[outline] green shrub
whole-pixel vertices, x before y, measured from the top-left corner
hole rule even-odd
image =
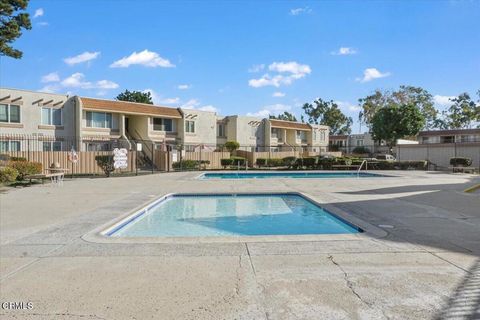
[[[307,157],[303,158],[303,166],[304,166],[309,169],[313,169],[315,166],[317,162],[317,158],[313,157]]]
[[[330,145],[329,147],[329,151],[334,152],[341,150],[339,149],[341,148],[337,145]]]
[[[98,155],[100,156],[95,156],[95,159],[97,164],[104,172],[107,177],[109,177],[111,173],[115,170],[114,166],[114,162],[113,155]]]
[[[267,164],[270,167],[279,167],[284,165],[283,163],[283,159],[277,158],[270,158],[272,159],[268,159]]]
[[[25,176],[29,175],[38,174],[42,172],[42,164],[37,162],[19,161],[11,161],[8,163],[8,167],[15,169],[18,173],[17,180],[21,181],[22,180],[23,180]]]
[[[240,144],[236,141],[227,141],[224,145],[225,148],[230,152],[232,152],[236,150],[240,147]]]
[[[174,162],[172,165],[173,169],[189,170],[196,169],[199,167],[200,161],[192,160],[180,160],[182,161]]]
[[[472,162],[472,159],[468,158],[456,157],[452,158],[450,158],[450,165],[454,166],[455,167],[459,166],[463,167],[467,167],[471,166]]]
[[[6,161],[10,160],[10,156],[7,154],[0,154],[0,161]]]
[[[24,157],[10,157],[9,160],[12,161],[26,161],[28,160]]]
[[[426,161],[397,161],[399,162],[394,162],[395,168],[397,168],[401,170],[426,170],[428,162]]]
[[[370,152],[370,150],[364,146],[359,146],[355,147],[352,151],[352,153],[359,154],[369,154]]]
[[[256,165],[260,167],[263,167],[267,165],[267,159],[265,158],[257,158],[256,161]]]
[[[379,159],[378,163],[374,164],[376,165],[374,166],[380,170],[394,170],[395,168],[395,162],[391,161],[380,161]]]
[[[11,167],[3,167],[1,168],[0,169],[0,183],[7,183],[15,181],[18,175],[19,174],[17,170]]]
[[[233,157],[229,158],[233,161],[232,165],[236,166],[240,165],[241,166],[245,166],[246,160],[246,158],[242,157]]]
[[[282,159],[283,165],[288,167],[289,168],[295,167],[294,166],[297,159],[296,157],[286,157]]]
[[[227,158],[222,159],[220,161],[222,166],[225,168],[228,166],[231,166],[233,163],[233,159]]]
[[[336,159],[334,158],[319,158],[317,164],[317,168],[324,170],[330,170],[332,169],[332,165],[335,163]]]

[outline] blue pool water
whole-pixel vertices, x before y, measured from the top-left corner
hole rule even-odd
[[[345,171],[346,172],[249,172],[251,173],[243,172],[233,172],[211,173],[205,173],[200,176],[200,179],[256,179],[279,178],[340,178],[373,177],[382,177],[382,175],[370,173],[362,172],[361,173]]]
[[[110,230],[105,234],[114,237],[146,237],[181,236],[185,237],[204,236],[287,235],[318,234],[344,234],[361,232],[360,229],[333,215],[300,195],[294,194],[240,194],[236,195],[228,194],[221,195],[172,195],[161,199],[145,209],[141,210],[131,218]]]

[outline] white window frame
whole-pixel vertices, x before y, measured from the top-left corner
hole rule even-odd
[[[170,132],[174,132],[174,123],[173,119],[167,118],[154,117],[153,119],[152,117],[152,125],[153,131]],[[155,120],[157,119],[161,121],[160,127],[161,125],[161,130],[155,129]],[[166,128],[165,121],[167,120],[171,121],[171,130],[166,130]]]
[[[86,111],[85,117],[86,123],[86,127],[91,128],[109,129],[113,129],[113,114],[108,112],[90,111]],[[93,114],[95,113],[100,114],[104,114],[105,118],[104,119],[104,126],[101,127],[93,126]],[[89,113],[92,114],[90,126],[89,124],[88,115]],[[111,120],[110,122],[110,126],[108,126],[107,115],[109,115]]]
[[[41,121],[42,125],[61,126],[63,125],[63,108],[56,108],[46,107],[42,107],[41,110]],[[53,121],[53,110],[59,110],[60,112],[60,124],[54,124]],[[49,116],[48,123],[44,123],[44,115],[43,111],[45,110],[49,110]]]
[[[0,122],[5,123],[11,123],[18,124],[22,123],[21,106],[16,104],[4,103],[0,103],[0,105],[7,106],[7,121],[1,121],[0,119]],[[19,111],[19,121],[17,122],[12,122],[11,119],[11,110],[10,110],[12,106],[18,107]]]
[[[195,133],[196,127],[195,121],[191,120],[185,120],[185,132],[188,133]],[[193,131],[192,129],[193,127]]]
[[[217,126],[217,136],[220,137],[226,137],[226,127],[224,123],[218,123]]]

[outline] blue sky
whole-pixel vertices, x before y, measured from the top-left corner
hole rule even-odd
[[[357,100],[378,88],[394,89],[403,84],[422,86],[436,96],[439,108],[444,108],[448,97],[467,91],[473,95],[480,87],[480,1],[328,1],[323,2],[277,1],[204,1],[200,2],[124,1],[31,1],[29,7],[32,18],[33,29],[25,32],[14,45],[25,52],[22,60],[1,57],[1,86],[81,95],[111,99],[124,90],[152,90],[156,104],[214,110],[224,115],[237,114],[263,115],[286,111],[301,115],[301,105],[318,97],[339,101],[343,111],[357,120]],[[355,123],[354,133],[360,129]]]

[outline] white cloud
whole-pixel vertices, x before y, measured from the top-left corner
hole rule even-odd
[[[253,116],[258,117],[267,118],[271,115],[277,115],[283,113],[284,111],[288,111],[291,110],[291,106],[282,104],[275,104],[273,105],[268,105],[264,107],[260,110],[256,112],[252,113],[247,113],[247,116]]]
[[[259,64],[251,66],[248,70],[249,73],[254,73],[262,71],[265,67],[265,64]]]
[[[154,104],[161,105],[177,105],[181,102],[180,98],[177,97],[173,98],[165,98],[163,97],[152,89],[146,89],[141,92],[147,93],[145,92],[149,92],[152,98]]]
[[[434,95],[433,98],[435,104],[443,107],[452,105],[454,103],[449,99],[453,99],[456,97],[454,96],[450,96]]]
[[[37,10],[36,8],[33,18],[35,18],[40,17],[44,15],[44,11],[43,8],[38,8]]]
[[[286,94],[282,92],[274,92],[272,95],[272,97],[284,97]]]
[[[92,84],[93,83],[84,80],[85,78],[84,74],[80,73],[75,73],[61,81],[61,85],[65,87],[79,88],[88,89],[86,88],[91,88]]]
[[[362,78],[356,78],[356,81],[363,82],[361,83],[368,82],[375,79],[387,77],[391,75],[391,74],[392,73],[388,72],[383,73],[378,70],[375,68],[368,68],[364,70],[364,74]]]
[[[46,85],[38,91],[48,93],[53,93],[57,92],[60,88],[58,84],[54,84],[50,85]]]
[[[301,8],[295,8],[290,10],[290,15],[292,15],[296,16],[302,14],[308,14],[313,12],[314,11],[310,8],[308,7],[305,7]]]
[[[357,112],[361,110],[362,109],[360,106],[353,104],[349,103],[351,102],[341,101],[333,101],[340,107],[338,108],[345,110],[343,111]]]
[[[307,74],[311,73],[311,69],[308,65],[300,64],[294,61],[290,61],[292,62],[274,62],[268,66],[270,71],[275,71],[280,73],[284,72],[288,72],[294,74]]]
[[[37,25],[41,27],[44,27],[49,25],[49,23],[44,21],[40,22],[38,22]]]
[[[120,86],[116,83],[112,81],[108,80],[101,80],[96,82],[96,87],[102,89],[115,89],[119,87]]]
[[[71,66],[77,64],[90,61],[96,59],[100,54],[100,52],[90,52],[86,51],[86,52],[80,54],[76,56],[65,58],[64,61],[67,64]]]
[[[353,55],[357,53],[358,52],[354,49],[350,47],[341,47],[336,51],[332,51],[331,54],[334,55]]]
[[[178,85],[177,89],[182,90],[186,90],[191,88],[191,85],[187,84],[180,84],[182,85]]]
[[[189,109],[193,109],[197,108],[200,104],[200,102],[196,99],[191,99],[181,105],[180,108]]]
[[[207,106],[200,107],[199,110],[204,111],[215,112],[219,112],[219,109],[211,105],[205,105]]]
[[[118,83],[108,80],[100,80],[95,82],[87,81],[84,74],[80,73],[75,73],[70,76],[60,81],[59,79],[55,81],[59,81],[58,84],[46,86],[41,90],[47,90],[50,92],[54,92],[58,91],[63,88],[69,88],[90,89],[102,89],[106,90],[111,89],[115,89],[119,87]]]
[[[274,62],[268,66],[269,71],[278,72],[275,75],[265,74],[260,78],[256,79],[249,79],[249,86],[256,88],[266,86],[270,86],[279,87],[282,85],[289,85],[295,81],[302,78],[311,73],[311,69],[310,66],[304,64],[300,64],[294,61],[289,62]]]
[[[60,78],[57,72],[52,72],[46,75],[42,76],[41,81],[43,83],[57,82],[60,81]]]
[[[144,51],[138,52],[134,52],[129,56],[123,57],[123,58],[112,63],[109,67],[116,68],[126,68],[132,65],[142,65],[148,67],[162,67],[164,68],[175,67],[175,65],[171,63],[168,59],[162,58],[158,53],[150,51],[146,49]]]

